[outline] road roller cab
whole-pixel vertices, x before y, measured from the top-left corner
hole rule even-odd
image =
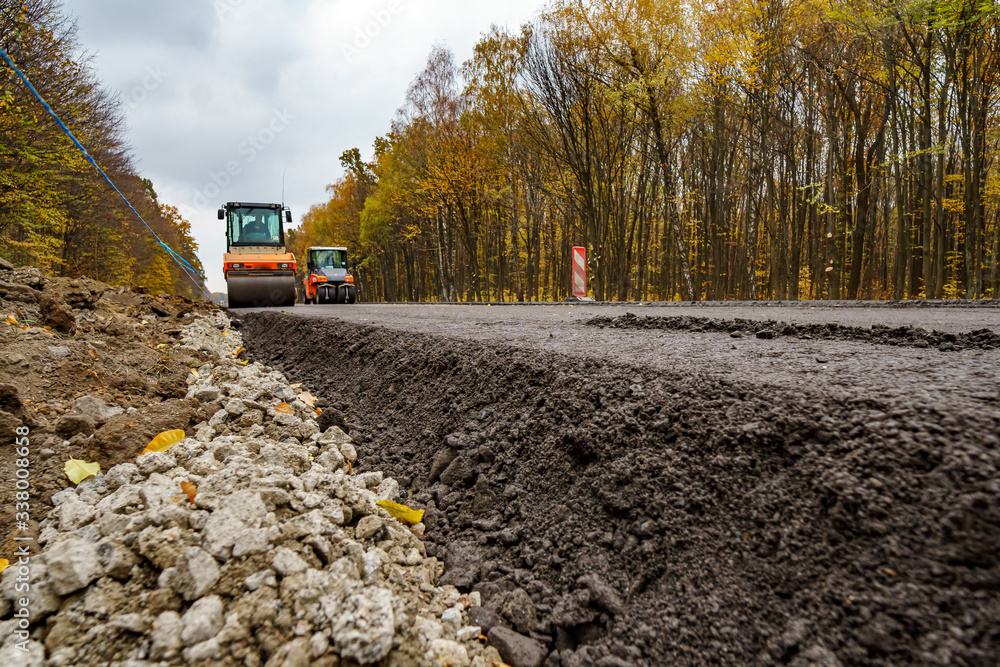
[[[346,247],[309,247],[307,251],[307,264],[308,272],[304,282],[305,303],[342,303],[352,304],[356,302],[357,294],[353,276],[348,273],[349,264]]]
[[[283,226],[285,222],[291,223],[291,212],[280,204],[228,203],[218,211],[219,220],[226,220],[227,252],[224,257],[224,272],[228,287],[229,308],[294,306],[296,298],[295,275],[297,269],[295,255],[286,252]]]

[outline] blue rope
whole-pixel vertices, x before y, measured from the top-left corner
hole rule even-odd
[[[85,148],[16,65],[4,49],[0,46],[0,56],[19,78],[81,152],[87,160],[99,173],[124,202],[168,254],[189,278],[211,299],[211,294],[200,280],[197,272],[191,264],[172,249],[161,239],[107,175]]]

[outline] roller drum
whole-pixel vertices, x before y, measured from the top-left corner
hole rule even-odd
[[[294,306],[296,299],[296,284],[294,275],[286,276],[231,276],[227,279],[229,308],[271,307],[283,307]]]

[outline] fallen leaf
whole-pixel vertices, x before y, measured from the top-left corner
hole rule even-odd
[[[403,523],[410,525],[414,525],[421,522],[424,514],[424,510],[416,510],[406,506],[387,500],[379,500],[376,504],[384,508],[394,518]]]
[[[147,325],[149,321],[143,320],[141,321],[141,325]]]
[[[200,375],[197,369],[191,369],[191,373],[193,374],[195,378],[200,378]]]
[[[6,559],[0,559],[0,573],[2,573],[8,566],[9,568],[9,561]]]
[[[102,471],[99,463],[95,462],[90,463],[70,458],[65,465],[64,469],[67,476],[74,484],[78,484],[88,478],[96,475]]]
[[[152,452],[165,452],[181,441],[185,438],[185,431],[179,430],[166,431],[157,435],[146,447],[139,456]]]
[[[96,361],[98,357],[96,349],[92,348],[88,348],[88,352],[92,358]]]
[[[192,504],[193,504],[197,493],[197,488],[195,484],[185,481],[181,481],[180,486],[181,490],[186,494]]]
[[[898,573],[892,569],[888,568],[885,568],[885,572],[889,575],[894,577],[898,576]]]
[[[239,349],[235,351],[233,355],[235,357],[239,357],[244,351],[245,353],[245,349],[244,347],[240,347]]]
[[[239,360],[239,363],[242,365],[246,365],[248,364],[248,360]]]
[[[290,385],[290,388],[295,389],[301,388],[303,385],[303,383],[298,383]]]
[[[315,408],[315,403],[318,399],[314,396],[307,392],[302,392],[297,397],[310,408]]]
[[[274,407],[275,412],[277,412],[291,415],[292,411],[291,407],[285,402],[282,402]]]
[[[167,345],[169,344],[163,343],[159,344],[156,347],[161,349],[169,346]]]

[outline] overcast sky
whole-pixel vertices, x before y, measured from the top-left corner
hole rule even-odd
[[[225,201],[281,201],[282,170],[286,170],[284,202],[292,208],[295,226],[310,205],[325,201],[325,187],[341,176],[340,153],[356,145],[370,158],[372,139],[386,132],[412,78],[421,70],[434,43],[449,46],[460,63],[470,58],[475,41],[494,23],[516,29],[535,15],[544,0],[506,0],[497,3],[439,0],[67,0],[67,9],[77,17],[81,45],[94,54],[93,64],[105,85],[122,94],[128,117],[129,135],[141,174],[153,182],[162,202],[177,206],[192,224],[211,291],[226,291],[221,266],[225,245],[224,228],[214,212]]]

